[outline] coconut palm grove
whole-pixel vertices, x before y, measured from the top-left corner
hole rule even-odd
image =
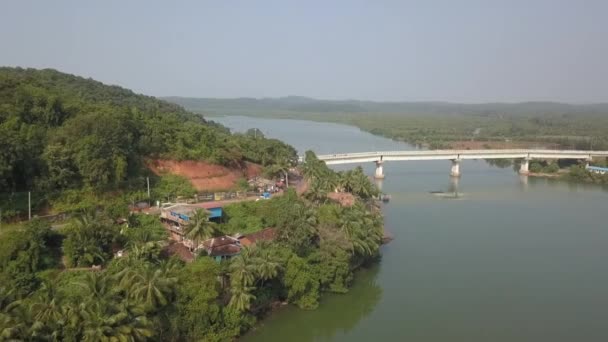
[[[0,188],[2,192],[2,227],[0,231],[0,340],[57,341],[223,341],[239,337],[277,306],[291,304],[306,310],[316,309],[324,292],[346,293],[355,270],[377,261],[383,236],[382,216],[375,201],[379,193],[360,168],[335,173],[309,151],[299,166],[295,149],[281,142],[256,135],[232,134],[223,127],[174,105],[121,88],[51,70],[0,68]],[[226,216],[219,222],[211,222],[205,209],[197,211],[185,228],[184,237],[197,242],[242,230],[254,231],[270,227],[276,233],[272,239],[244,246],[237,255],[219,261],[196,248],[190,261],[166,251],[171,236],[157,215],[130,211],[129,203],[144,199],[152,202],[173,196],[190,196],[195,192],[188,180],[175,175],[153,175],[145,166],[149,158],[168,158],[178,160],[204,160],[236,169],[244,163],[259,163],[270,177],[284,177],[291,172],[301,175],[302,192],[288,187],[282,193],[267,200],[245,201],[225,206]],[[23,195],[34,189],[34,207],[64,215],[59,224],[42,218],[28,218]],[[337,192],[351,197],[349,204],[330,199]],[[151,180],[151,193],[142,192],[142,181]]]

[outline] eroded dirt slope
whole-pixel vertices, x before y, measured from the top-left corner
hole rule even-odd
[[[241,178],[250,178],[261,175],[262,166],[247,162],[243,168],[231,168],[202,161],[185,161],[163,160],[149,160],[146,165],[156,174],[159,175],[166,173],[176,174],[188,178],[196,189],[200,191],[210,191],[227,190],[235,187],[237,182]]]

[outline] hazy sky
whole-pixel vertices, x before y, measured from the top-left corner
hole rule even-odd
[[[608,102],[608,0],[561,0],[397,1],[227,1],[50,1],[2,0],[0,4],[0,65],[43,68],[50,67],[157,96],[170,95],[205,97],[270,97],[297,95],[331,99],[412,100],[435,100],[463,102],[549,100],[568,102]]]

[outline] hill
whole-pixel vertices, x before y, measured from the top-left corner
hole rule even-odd
[[[42,70],[1,67],[0,72],[0,171],[0,193],[34,189],[48,191],[86,186],[106,190],[121,187],[123,183],[147,171],[144,165],[147,159],[195,160],[227,166],[243,166],[245,161],[269,165],[285,160],[292,160],[297,156],[294,149],[276,140],[249,137],[245,135],[233,135],[225,128],[187,111],[180,106],[148,96],[137,94],[129,90],[49,69]]]

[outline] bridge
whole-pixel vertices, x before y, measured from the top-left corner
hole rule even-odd
[[[553,159],[571,159],[584,161],[588,167],[590,161],[595,157],[608,157],[608,151],[559,150],[515,149],[501,149],[499,150],[430,150],[396,151],[331,154],[317,156],[319,160],[323,161],[328,165],[359,163],[372,162],[376,164],[375,177],[379,179],[384,178],[383,163],[389,161],[414,161],[437,160],[448,160],[452,162],[451,166],[450,175],[454,177],[460,177],[460,161],[465,160],[488,159],[521,159],[520,174],[529,174],[529,161],[536,159],[542,160]]]

